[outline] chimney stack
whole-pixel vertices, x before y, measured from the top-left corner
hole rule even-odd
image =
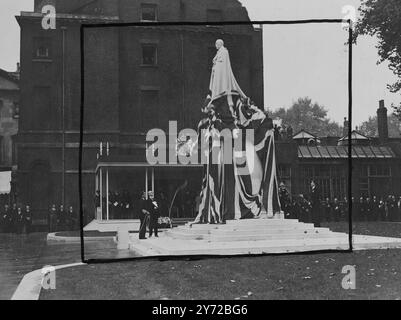
[[[349,122],[345,116],[344,120],[343,131],[343,137],[348,136],[349,126]]]
[[[387,110],[385,106],[384,100],[380,100],[379,103],[379,108],[377,111],[378,131],[380,143],[383,143],[387,142],[388,138],[388,127]]]

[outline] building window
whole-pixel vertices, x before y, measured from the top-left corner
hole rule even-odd
[[[13,111],[13,119],[17,119],[15,120],[19,119],[19,102],[14,102]]]
[[[365,188],[361,189],[361,194],[367,196],[385,196],[392,193],[391,167],[389,165],[381,164],[372,165],[366,166],[368,170],[369,175],[365,178],[366,182],[365,184]]]
[[[142,44],[142,65],[145,66],[156,66],[157,64],[157,45],[153,44]]]
[[[208,9],[207,12],[207,21],[210,22],[218,22],[223,21],[223,17],[222,10],[214,9]]]
[[[145,129],[151,129],[159,127],[159,116],[160,112],[159,107],[159,90],[142,90],[141,92],[140,111],[143,116],[143,123],[146,127]]]
[[[34,42],[33,57],[35,59],[51,59],[52,53],[51,42],[51,38],[41,37],[39,38],[34,38]]]
[[[157,5],[155,4],[142,4],[141,7],[141,21],[157,21]]]

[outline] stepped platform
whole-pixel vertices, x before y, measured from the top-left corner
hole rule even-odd
[[[349,250],[348,234],[333,232],[326,228],[315,228],[313,224],[303,223],[297,220],[283,219],[252,219],[248,220],[232,220],[220,225],[215,224],[187,224],[162,232],[159,238],[140,240],[134,235],[130,235],[130,249],[140,256],[221,255],[267,254],[272,253],[288,253],[325,250]],[[401,238],[391,238],[356,235],[353,238],[353,245],[355,250],[401,248]]]

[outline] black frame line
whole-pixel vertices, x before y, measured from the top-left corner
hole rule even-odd
[[[117,22],[103,23],[81,24],[80,29],[81,83],[80,116],[80,132],[79,155],[79,190],[80,224],[81,262],[88,264],[113,263],[119,262],[151,260],[155,261],[178,260],[190,261],[211,258],[215,259],[222,258],[255,257],[268,256],[318,254],[331,253],[353,253],[352,205],[352,132],[352,115],[353,93],[352,89],[353,53],[353,23],[351,19],[307,19],[305,20],[275,20],[253,21],[240,21],[196,22],[192,21],[182,22],[137,22],[125,23]],[[84,229],[82,174],[83,148],[84,116],[85,86],[85,48],[84,33],[85,29],[98,28],[128,27],[173,26],[208,26],[231,25],[288,25],[311,24],[320,24],[323,23],[336,24],[343,23],[347,23],[349,31],[348,48],[348,119],[349,123],[348,134],[348,213],[349,232],[348,235],[349,245],[349,249],[329,250],[312,250],[299,252],[281,253],[248,254],[240,255],[191,255],[169,256],[160,256],[138,257],[115,259],[85,259],[85,250]]]

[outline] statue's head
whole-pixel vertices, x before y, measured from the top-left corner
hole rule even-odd
[[[224,41],[222,39],[218,39],[217,41],[216,39],[216,49],[218,50],[222,47],[224,46]]]

